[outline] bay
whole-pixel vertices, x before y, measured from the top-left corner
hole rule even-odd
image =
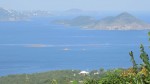
[[[52,70],[56,70],[77,69],[90,71],[89,70],[104,68],[106,69],[119,68],[127,68],[132,66],[131,62],[130,61],[129,51],[133,51],[135,55],[135,59],[139,64],[142,63],[139,56],[140,52],[138,51],[140,51],[139,47],[141,43],[145,46],[147,52],[149,44],[148,39],[148,35],[147,37],[148,30],[144,30],[138,31],[134,30],[130,31],[119,31],[115,30],[111,31],[101,30],[85,30],[81,29],[78,27],[69,27],[58,25],[51,24],[50,21],[43,22],[43,20],[39,21],[32,21],[10,22],[0,22],[0,76],[12,74],[32,73],[41,72]]]

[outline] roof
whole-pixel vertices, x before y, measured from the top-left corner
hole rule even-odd
[[[90,73],[86,71],[82,71],[78,74],[88,74]]]

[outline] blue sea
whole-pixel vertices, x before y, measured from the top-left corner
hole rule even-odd
[[[95,30],[84,30],[78,27],[68,27],[60,25],[51,24],[50,20],[45,20],[45,22],[42,20],[36,21],[38,20],[34,20],[32,21],[9,22],[0,22],[0,76],[8,75],[13,74],[34,73],[55,70],[77,69],[90,71],[91,70],[103,68],[106,69],[123,68],[127,68],[132,66],[132,64],[130,60],[129,51],[133,51],[135,55],[135,59],[139,64],[142,63],[139,56],[140,52],[139,48],[141,43],[145,46],[147,52],[149,52],[148,46],[149,46],[147,31],[148,30],[138,31],[117,31]]]

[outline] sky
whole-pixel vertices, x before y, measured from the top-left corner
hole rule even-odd
[[[80,9],[84,10],[101,11],[150,11],[150,0],[0,0],[0,7],[6,8],[7,9],[24,10],[46,10],[61,11],[71,9]]]

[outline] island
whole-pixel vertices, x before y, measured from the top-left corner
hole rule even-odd
[[[126,12],[124,12],[114,17],[112,16],[106,17],[102,19],[98,20],[95,19],[95,18],[88,16],[79,16],[70,20],[55,20],[54,23],[57,24],[61,24],[67,26],[77,26],[84,29],[99,30],[149,30],[150,28],[150,24],[143,21],[128,13]]]

